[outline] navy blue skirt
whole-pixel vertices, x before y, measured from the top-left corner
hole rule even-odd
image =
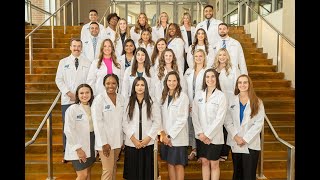
[[[87,160],[84,164],[81,160],[81,164],[79,161],[80,160],[73,160],[71,161],[74,169],[77,171],[80,171],[85,169],[93,165],[93,164],[96,160],[95,153],[95,137],[94,132],[90,132],[90,145],[91,157],[87,158]]]
[[[209,160],[214,160],[214,161],[219,159],[220,157],[220,153],[223,146],[223,144],[217,144],[219,145],[214,144],[210,144],[208,145],[204,143],[198,139],[196,139],[196,146],[197,156],[198,158],[203,157]]]
[[[169,164],[174,165],[181,165],[186,166],[188,162],[188,154],[187,150],[188,146],[174,146],[170,147],[161,143],[160,144],[160,155],[161,159],[168,162]]]

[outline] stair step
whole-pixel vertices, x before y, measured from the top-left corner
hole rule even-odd
[[[295,90],[292,88],[255,88],[255,91],[258,97],[262,98],[265,97],[271,98],[272,97],[278,97],[276,98],[285,97],[295,97]]]
[[[33,67],[33,74],[55,74],[57,70],[57,67]],[[29,72],[29,68],[25,68],[25,72]]]
[[[25,126],[27,127],[31,125],[37,125],[39,126],[46,114],[46,112],[41,112],[43,113],[39,113],[27,114],[25,116]],[[62,127],[62,113],[60,112],[56,113],[53,113],[52,116],[52,123],[55,124],[60,124],[60,122]]]
[[[33,60],[61,60],[61,59],[66,57],[70,55],[70,52],[65,52],[67,53],[48,53],[50,54],[46,53],[34,53],[33,56]],[[29,54],[27,53],[25,53],[25,59],[29,60]]]
[[[55,73],[53,74],[26,74],[25,77],[25,82],[28,83],[46,82],[55,82],[56,73],[55,75]],[[55,61],[49,61],[51,64],[51,62],[55,62],[56,63]],[[58,66],[58,61],[56,66],[57,68]],[[40,61],[43,62],[45,61]]]
[[[41,101],[45,99],[45,100],[49,100],[53,102],[57,96],[59,91],[55,92],[50,91],[46,92],[41,92],[37,91],[39,92],[25,92],[25,100],[28,101]]]
[[[271,87],[269,88],[276,87],[291,87],[291,81],[287,80],[279,79],[265,79],[261,80],[253,80],[253,84],[254,88],[265,87]]]
[[[244,54],[246,60],[247,57],[248,58],[266,58],[267,60],[267,53],[262,53],[252,52],[254,53],[250,53]]]
[[[271,79],[284,79],[284,73],[280,72],[253,72],[249,71],[248,73],[251,78],[254,82],[254,80]]]
[[[76,37],[80,37],[80,36],[81,29],[68,29],[67,27],[66,34],[73,34],[78,35],[79,33],[79,36]],[[37,30],[33,33],[44,33],[51,34],[52,30],[51,32],[51,29],[43,29],[41,28]],[[56,28],[54,28],[54,34],[64,34],[64,29]],[[26,29],[25,32],[25,36],[29,34],[31,31],[31,29]],[[27,39],[28,41],[28,38]]]
[[[248,71],[252,72],[259,71],[271,72],[275,72],[276,70],[276,65],[247,65],[247,67]]]
[[[33,53],[65,53],[63,54],[67,53],[70,53],[70,49],[64,48],[33,48],[32,51],[33,49]],[[29,49],[27,46],[25,49],[25,54],[29,54]]]
[[[248,59],[250,58],[246,59],[246,64],[249,65],[272,65],[272,61],[271,59],[259,58],[261,59],[257,58],[256,59],[252,58]]]
[[[54,26],[54,29],[62,29],[67,28],[65,29],[70,30],[72,29],[81,31],[82,27],[83,26],[79,26],[76,25],[72,26]],[[26,31],[30,31],[36,28],[36,26],[34,25],[26,25],[25,28]],[[51,30],[52,27],[47,25],[43,25],[39,30]]]
[[[26,101],[25,104],[25,110],[26,112],[33,111],[48,111],[53,102],[54,101],[41,101],[43,102],[39,101],[34,102],[32,101]],[[53,109],[53,112],[61,112],[61,103],[59,100]]]
[[[48,43],[38,42],[33,42],[33,47],[36,48],[52,48],[52,44],[50,41],[49,43],[47,42]],[[55,48],[68,48],[70,47],[70,43],[69,42],[65,42],[59,43],[55,42],[54,45]],[[29,47],[29,43],[27,41],[25,44],[25,47]],[[30,58],[25,58],[28,59]]]
[[[265,114],[267,114],[267,116],[271,122],[278,121],[291,121],[295,122],[295,112],[270,112]]]
[[[32,91],[49,90],[53,91],[54,90],[59,92],[59,90],[55,82],[53,81],[54,82],[38,83],[25,83],[25,89],[29,91],[34,90]]]
[[[58,33],[57,34],[55,31],[54,38],[68,38],[70,39],[76,37],[80,37],[80,33],[81,30],[78,31],[80,32],[73,33],[68,34]],[[51,31],[48,33],[41,31],[43,32],[40,32],[36,31],[33,35],[32,33],[32,37],[35,38],[51,38],[52,36]],[[27,31],[29,32],[24,34],[26,35],[30,32],[32,31]]]

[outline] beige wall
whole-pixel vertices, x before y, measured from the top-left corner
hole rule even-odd
[[[31,8],[32,19],[32,23],[37,25],[41,23],[45,20],[45,15],[42,13],[36,10],[32,9]],[[30,3],[40,8],[45,9],[44,6],[44,0],[29,0],[32,2]]]

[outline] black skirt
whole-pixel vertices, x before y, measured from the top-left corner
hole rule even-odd
[[[214,161],[219,159],[220,157],[220,153],[223,146],[223,144],[217,144],[219,145],[214,144],[210,144],[208,145],[204,143],[198,139],[196,139],[196,146],[197,156],[198,158],[203,157],[209,160],[214,160]]]
[[[138,149],[134,148],[136,147],[125,146],[124,151],[124,165],[123,178],[127,180],[153,180],[154,178],[154,160],[153,153],[154,145],[149,145],[144,148]]]
[[[96,160],[95,153],[95,137],[94,132],[90,132],[90,149],[91,157],[87,158],[87,160],[84,164],[81,160],[81,164],[79,161],[80,160],[73,160],[71,161],[74,169],[77,171],[80,171],[85,169],[93,165],[93,164]]]
[[[161,143],[160,146],[160,155],[161,159],[168,162],[169,164],[174,165],[181,165],[186,166],[188,162],[188,157],[187,146],[174,146],[170,147]]]

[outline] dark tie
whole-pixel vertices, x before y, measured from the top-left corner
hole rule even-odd
[[[222,46],[222,48],[226,48],[226,45],[225,40],[221,40],[223,41]]]
[[[78,58],[75,58],[75,64],[76,70],[78,68],[79,64]]]
[[[207,31],[209,28],[210,24],[210,20],[208,20],[207,23]]]
[[[93,42],[94,53],[94,57],[96,52],[97,38],[96,37],[93,37],[92,44]]]

